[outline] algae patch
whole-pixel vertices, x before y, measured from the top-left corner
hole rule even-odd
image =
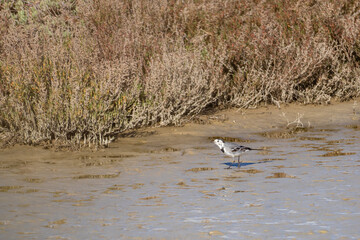
[[[99,175],[93,174],[87,174],[74,177],[72,178],[75,179],[98,179],[111,178],[115,178],[119,176],[120,175],[120,171],[119,173],[113,174],[97,174]]]
[[[226,142],[245,142],[247,143],[256,142],[256,140],[246,139],[235,137],[224,137],[218,136],[214,136],[212,137],[208,137],[209,140],[214,141],[216,139],[220,139]]]
[[[192,172],[196,172],[207,171],[214,170],[217,168],[205,167],[200,167],[196,168],[192,168],[185,171],[188,172],[190,171]]]
[[[341,156],[350,155],[354,155],[357,153],[353,152],[343,152],[340,150],[333,150],[335,151],[330,151],[324,154],[320,155],[317,156],[324,157],[328,157]]]
[[[0,186],[0,192],[8,192],[10,190],[19,189],[24,187],[22,186]]]
[[[263,171],[255,169],[248,169],[244,170],[241,170],[239,171],[247,173],[251,174],[262,173]]]
[[[289,175],[283,172],[274,172],[272,176],[268,176],[265,178],[296,178],[295,176]]]

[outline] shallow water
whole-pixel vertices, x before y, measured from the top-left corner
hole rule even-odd
[[[206,124],[192,124],[177,128],[146,129],[142,137],[131,137],[120,139],[109,148],[96,152],[58,152],[37,148],[20,146],[0,151],[0,239],[207,239],[211,238],[246,239],[360,239],[360,130],[359,109],[352,103],[342,103],[329,106],[291,106],[283,109],[267,108],[248,110],[244,112],[226,111],[214,116],[205,116],[198,121]],[[243,161],[240,168],[234,166],[230,169],[225,169],[232,159],[224,156],[212,142],[213,137],[225,137],[251,147],[264,149],[241,156]],[[291,132],[283,128],[288,122],[281,115],[284,111],[291,122],[300,113],[305,115],[302,119],[307,131]]]

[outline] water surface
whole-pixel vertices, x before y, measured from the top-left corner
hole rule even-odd
[[[293,106],[277,109],[272,107],[244,111],[225,111],[215,115],[201,117],[198,122],[181,127],[143,129],[139,137],[128,137],[120,139],[108,148],[100,151],[64,152],[24,146],[18,146],[0,151],[0,239],[217,239],[360,239],[360,134],[359,109],[352,102],[326,106]],[[232,159],[224,156],[212,142],[216,136],[235,141],[247,146],[264,149],[242,156],[243,163],[240,168],[225,169]],[[301,121],[306,128],[299,131],[291,131],[283,127],[295,119],[302,113]]]

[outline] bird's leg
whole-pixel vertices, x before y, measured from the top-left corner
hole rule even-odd
[[[230,165],[226,168],[224,169],[231,169],[231,164],[228,164]],[[233,162],[234,162],[234,161],[233,160]]]
[[[238,157],[238,167],[240,168],[241,165],[240,160],[240,154]]]
[[[231,169],[231,165],[233,164],[228,164],[230,165],[226,168],[224,169]],[[231,163],[235,163],[235,158],[233,156],[233,162]]]

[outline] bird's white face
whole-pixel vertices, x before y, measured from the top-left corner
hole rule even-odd
[[[224,147],[224,141],[220,139],[215,139],[214,142],[220,149]]]

